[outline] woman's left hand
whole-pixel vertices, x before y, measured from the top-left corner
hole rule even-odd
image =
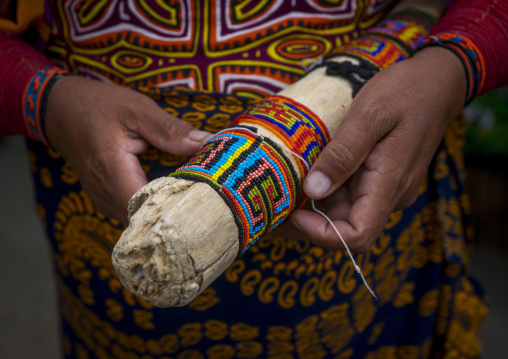
[[[368,251],[383,229],[393,211],[411,206],[417,197],[419,188],[426,175],[428,168],[448,125],[460,112],[465,100],[466,88],[466,78],[463,66],[458,57],[448,50],[437,47],[430,47],[422,50],[409,59],[392,65],[377,74],[365,85],[354,99],[344,122],[338,132],[317,159],[304,183],[304,191],[311,198],[318,200],[316,205],[328,215],[344,238],[352,251]],[[300,238],[308,238],[316,244],[333,249],[342,249],[343,245],[332,227],[322,216],[310,210],[302,209],[292,214],[291,221],[300,231],[290,224],[285,224],[277,233],[285,235],[295,235]]]

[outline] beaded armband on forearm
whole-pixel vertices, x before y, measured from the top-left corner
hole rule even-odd
[[[287,148],[293,152],[298,154],[306,161],[307,166],[299,160],[298,165],[300,172],[304,178],[309,169],[314,163],[318,156],[329,141],[329,136],[327,128],[321,121],[311,110],[299,103],[283,96],[273,96],[269,98],[261,101],[243,114],[235,119],[231,124],[253,124],[260,125],[270,130],[278,135],[278,141]]]
[[[46,137],[45,130],[45,119],[46,107],[50,90],[57,80],[63,76],[66,76],[70,74],[68,71],[54,67],[48,67],[37,72],[26,85],[24,93],[24,102],[23,115],[25,125],[29,132],[30,136],[33,140],[39,141],[47,145],[49,144]]]
[[[447,33],[443,33],[436,36],[429,36],[423,43],[420,49],[430,46],[439,46],[448,49],[456,54],[463,64],[466,73],[467,83],[467,91],[465,105],[471,102],[477,93],[483,88],[485,80],[482,69],[485,68],[483,57],[479,50],[474,43],[467,38]]]
[[[304,106],[288,98],[280,96],[274,96],[259,102],[252,108],[237,118],[232,126],[209,140],[193,158],[169,176],[207,183],[222,197],[231,210],[239,230],[240,253],[244,252],[263,235],[269,232],[286,219],[294,209],[303,203],[303,192],[295,169],[281,147],[285,147],[299,155],[311,166],[330,139],[327,129],[318,117]],[[254,124],[261,125],[277,135],[277,138],[271,139],[254,134],[255,128],[248,126]],[[298,160],[300,171],[303,177],[308,172],[307,167]]]
[[[422,44],[428,33],[427,26],[408,20],[398,19],[386,19],[368,30],[359,38],[346,43],[331,52],[327,58],[336,57],[342,55],[355,58],[359,61],[359,65],[354,65],[347,61],[342,63],[332,62],[326,62],[321,65],[327,67],[326,74],[343,76],[351,82],[353,87],[353,97],[358,93],[365,81],[369,79],[377,72],[392,64],[407,58]]]
[[[401,20],[384,20],[374,27],[367,30],[365,34],[359,38],[346,43],[330,53],[330,57],[341,55],[346,55],[355,57],[363,61],[366,61],[379,69],[383,69],[392,64],[409,57],[414,50],[423,42],[427,35],[427,31],[423,27],[407,21]]]

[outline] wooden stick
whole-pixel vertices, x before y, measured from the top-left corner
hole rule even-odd
[[[149,183],[133,196],[129,203],[129,227],[125,230],[113,251],[112,260],[118,276],[123,285],[130,291],[158,307],[182,306],[188,304],[228,267],[236,258],[239,250],[238,231],[231,211],[222,198],[207,184],[180,179],[164,177]],[[283,90],[279,94],[290,98],[306,106],[318,115],[327,127],[331,137],[335,135],[344,119],[352,101],[352,88],[349,82],[339,77],[325,76],[325,68],[318,68],[294,84]],[[280,143],[275,135],[266,128],[251,124],[251,126],[258,128],[261,135],[271,138]],[[288,151],[283,151],[292,162],[300,180],[302,175],[298,170],[298,160]],[[425,10],[434,9],[433,15],[438,16],[443,8],[436,0],[431,0],[436,5]],[[337,62],[348,61],[357,63],[356,59],[343,56],[332,59]]]
[[[181,306],[188,304],[234,261],[239,251],[238,230],[231,211],[222,198],[207,184],[168,177],[164,177],[151,182],[138,191],[129,202],[129,225],[114,248],[112,259],[119,279],[127,289],[158,307]],[[318,68],[296,83],[283,90],[279,94],[293,99],[305,105],[315,112],[327,126],[331,136],[335,134],[343,120],[352,100],[352,88],[348,81],[338,77],[325,76],[325,68]],[[258,125],[247,124],[258,129],[260,135],[277,140],[276,136],[269,130]],[[298,169],[298,161],[290,151],[283,151],[292,162],[300,180],[302,176]]]

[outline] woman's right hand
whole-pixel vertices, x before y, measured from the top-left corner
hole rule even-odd
[[[127,204],[132,195],[148,182],[136,155],[146,151],[149,143],[161,150],[177,155],[188,156],[197,152],[204,140],[210,133],[193,129],[189,124],[164,112],[149,97],[128,88],[75,76],[61,78],[53,87],[49,95],[46,114],[46,134],[51,145],[62,154],[79,176],[82,185],[98,209],[102,213],[127,223]]]

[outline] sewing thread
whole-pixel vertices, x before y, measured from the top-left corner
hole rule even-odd
[[[377,303],[377,297],[372,289],[367,282],[365,277],[362,272],[361,269],[356,262],[347,244],[335,225],[331,219],[323,212],[317,208],[314,199],[310,198],[313,210],[327,220],[327,221],[332,227],[338,236],[345,248],[354,266],[355,270],[360,276],[365,286],[368,290]],[[309,171],[310,167],[306,160],[300,155],[290,149],[282,144],[274,141],[278,146],[288,151],[301,160],[303,164],[307,167],[307,171]],[[256,131],[253,131],[249,129],[243,129],[259,137],[264,141],[266,139]],[[228,130],[229,129],[224,129],[226,130],[219,131],[216,135]]]

